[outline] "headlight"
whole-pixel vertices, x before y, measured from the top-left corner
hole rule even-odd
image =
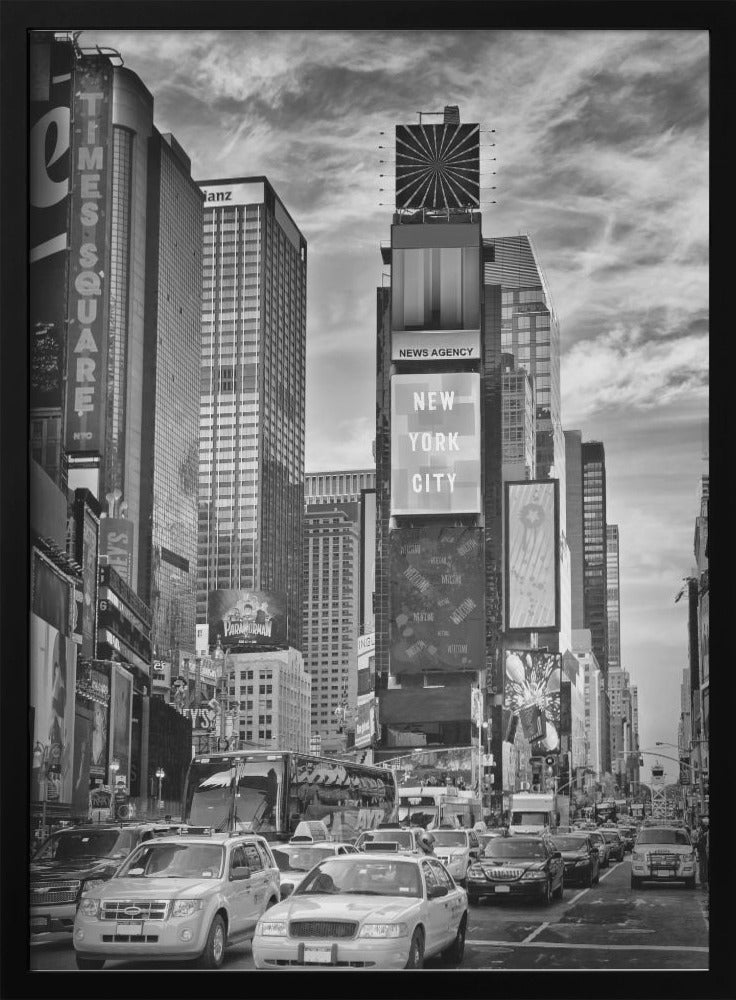
[[[483,877],[484,873],[482,867],[479,865],[471,865],[468,870],[468,875],[471,877],[478,878]]]
[[[638,851],[633,851],[631,860],[635,862],[645,862],[647,859],[647,853]]]
[[[91,889],[97,888],[105,883],[105,880],[101,878],[92,878],[85,881],[82,886],[82,891],[83,893]]]
[[[262,920],[257,924],[256,933],[262,936],[286,936],[287,930],[287,925],[286,921]]]
[[[408,929],[405,923],[377,923],[373,924],[364,924],[361,928],[358,935],[359,937],[380,938],[393,938],[407,935]]]
[[[547,875],[544,871],[538,870],[524,872],[522,876],[522,880],[535,880],[546,879]]]
[[[576,866],[581,866],[589,864],[589,859],[587,858],[582,858],[584,859],[576,860],[576,863],[575,861]]]
[[[93,917],[97,915],[99,907],[99,902],[97,899],[83,898],[80,904],[79,910],[84,916]]]
[[[173,902],[171,913],[171,917],[187,917],[191,915],[202,908],[204,902],[200,899],[180,899]]]

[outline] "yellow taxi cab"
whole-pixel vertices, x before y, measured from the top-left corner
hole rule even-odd
[[[426,957],[438,955],[451,964],[459,964],[463,958],[468,915],[467,895],[454,881],[440,861],[432,857],[393,853],[371,853],[337,857],[318,863],[289,898],[270,909],[258,922],[251,947],[256,968],[267,970],[302,968],[371,970],[421,968]]]

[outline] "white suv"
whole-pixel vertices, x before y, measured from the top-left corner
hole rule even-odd
[[[434,839],[434,853],[444,864],[455,881],[463,886],[467,886],[467,874],[470,864],[480,856],[480,844],[477,833],[473,830],[460,828],[446,829],[440,828],[430,831]]]
[[[259,917],[280,899],[280,874],[268,844],[261,836],[237,834],[170,836],[137,846],[111,879],[83,894],[75,917],[73,939],[78,969],[101,969],[107,959],[197,959],[204,968],[219,968],[228,944],[252,937]]]

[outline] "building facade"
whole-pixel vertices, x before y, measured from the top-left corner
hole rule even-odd
[[[344,470],[333,472],[317,472],[305,474],[305,504],[310,505],[324,503],[343,503],[360,501],[362,490],[375,490],[376,480],[375,468],[362,470]]]
[[[227,695],[221,708],[226,714],[225,737],[237,739],[239,745],[252,745],[268,749],[307,752],[309,745],[310,723],[311,682],[299,651],[290,648],[228,653],[225,668],[228,686]]]
[[[576,630],[584,629],[584,597],[583,492],[582,469],[582,433],[578,430],[565,430],[564,434],[565,444],[566,492],[566,538],[570,553],[571,619],[571,629]]]
[[[503,354],[502,413],[503,456],[502,475],[504,481],[532,480],[536,478],[536,450],[534,386],[533,380],[526,369],[516,367],[513,355]]]
[[[307,242],[265,176],[199,181],[205,196],[202,303],[202,343],[200,384],[198,568],[197,573],[197,622],[206,623],[208,593],[220,589],[270,591],[286,595],[288,644],[300,649],[302,582],[302,527],[304,496],[304,445]]]

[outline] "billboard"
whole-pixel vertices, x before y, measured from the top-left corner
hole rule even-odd
[[[211,642],[216,643],[218,636],[223,646],[233,645],[242,637],[265,643],[286,643],[286,603],[284,594],[267,591],[222,589],[208,592],[208,623]]]
[[[505,654],[504,671],[504,696],[505,706],[518,721],[517,728],[529,744],[533,755],[560,752],[560,716],[561,654],[544,652],[537,650],[507,650]]]
[[[479,670],[484,664],[485,638],[483,533],[479,528],[442,526],[429,524],[419,528],[405,528],[392,531],[389,538],[391,575],[389,644],[390,643],[390,673],[417,673],[434,670]]]
[[[64,635],[69,635],[71,623],[71,584],[55,571],[51,563],[34,550],[32,562],[31,601],[31,609],[33,613]]]
[[[107,773],[107,749],[110,694],[110,664],[103,661],[85,660],[78,661],[75,691],[76,701],[73,797],[72,801],[75,813],[86,812],[88,801],[90,779],[101,779],[104,783]]]
[[[265,187],[263,181],[234,182],[208,183],[200,185],[205,198],[205,208],[223,205],[243,205],[264,203],[265,199]]]
[[[69,453],[100,453],[103,447],[106,387],[109,275],[108,219],[111,194],[110,144],[112,135],[112,65],[107,58],[88,57],[75,68],[72,140],[69,281],[69,339],[67,359],[66,446]]]
[[[133,675],[120,664],[115,662],[111,666],[110,725],[110,749],[108,763],[115,757],[121,765],[115,777],[116,783],[122,784],[124,778],[126,787],[130,788],[131,740],[133,684]]]
[[[29,272],[30,384],[30,408],[61,408],[63,400],[66,300],[66,269],[67,263],[70,160],[70,114],[73,46],[53,43],[48,35],[40,36],[32,34],[30,51],[29,124],[29,203],[30,267]]]
[[[131,520],[124,518],[103,517],[100,521],[100,564],[112,566],[116,571],[129,586],[133,585],[132,577],[134,537],[134,524]]]
[[[449,122],[438,124],[398,125],[395,130],[396,154],[396,209],[449,209],[478,207],[480,190],[480,128],[478,123]]]
[[[48,800],[68,804],[72,801],[75,708],[76,645],[57,628],[32,612],[30,616],[30,702],[34,710],[34,726],[33,741],[47,747],[50,766],[47,796]],[[34,768],[33,779],[37,797],[42,798],[41,774],[39,768]]]
[[[391,382],[391,515],[404,515],[477,513],[481,511],[480,404],[480,375],[458,371],[393,375]]]
[[[438,228],[434,226],[435,232],[426,234],[427,246],[392,246],[391,259],[392,268],[391,287],[391,323],[393,331],[442,331],[445,335],[435,346],[445,344],[462,346],[462,333],[474,331],[476,335],[468,342],[479,347],[480,313],[480,233],[473,227],[469,228],[467,238],[474,241],[469,245],[453,245],[449,239],[444,246],[431,245],[431,240]],[[448,355],[454,357],[465,355]]]
[[[480,357],[480,330],[459,330],[437,331],[425,330],[423,331],[398,331],[392,333],[392,360],[406,362],[442,362],[460,360],[478,361]]]
[[[362,704],[358,704],[354,744],[355,748],[360,748],[368,746],[372,743],[376,732],[376,712],[375,699],[372,698]]]
[[[559,590],[559,480],[549,479],[542,481],[506,482],[506,630],[560,629]]]

